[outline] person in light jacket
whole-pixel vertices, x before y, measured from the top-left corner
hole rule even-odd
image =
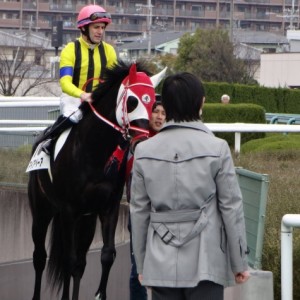
[[[204,100],[204,89],[200,80],[192,74],[184,72],[166,77],[162,89],[162,102],[166,112],[166,123],[157,135],[137,145],[134,157],[130,209],[131,217],[133,250],[141,283],[152,288],[152,300],[170,299],[175,300],[220,300],[224,298],[224,287],[247,281],[249,277],[247,258],[247,248],[242,198],[229,147],[226,141],[218,138],[200,121],[200,113]]]

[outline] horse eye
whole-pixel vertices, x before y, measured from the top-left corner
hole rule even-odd
[[[129,113],[133,111],[137,108],[138,104],[138,100],[137,98],[133,96],[129,96],[127,100],[127,112]]]

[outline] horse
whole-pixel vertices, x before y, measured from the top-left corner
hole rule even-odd
[[[142,62],[127,64],[119,60],[116,65],[105,72],[104,82],[100,83],[92,95],[93,102],[81,105],[83,116],[82,120],[71,128],[63,146],[50,155],[49,161],[50,167],[45,169],[37,169],[29,171],[28,194],[32,217],[32,239],[34,244],[33,259],[35,278],[33,300],[40,300],[42,276],[46,265],[47,253],[45,246],[47,233],[52,220],[49,244],[50,248],[47,268],[50,285],[52,292],[56,289],[58,295],[62,289],[61,300],[69,300],[71,279],[73,282],[72,300],[77,300],[79,296],[80,282],[86,266],[86,256],[95,234],[96,223],[99,217],[101,226],[103,245],[101,252],[101,260],[102,272],[99,286],[95,294],[95,299],[107,300],[106,290],[109,274],[116,255],[114,238],[125,180],[126,159],[121,159],[116,172],[107,173],[107,164],[115,158],[114,153],[123,149],[128,149],[128,143],[132,144],[147,137],[149,116],[155,99],[155,88],[163,77],[164,70],[151,77]],[[32,156],[38,149],[40,144],[36,140],[32,150]]]

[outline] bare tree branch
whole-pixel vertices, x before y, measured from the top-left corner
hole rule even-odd
[[[12,96],[18,94],[22,96],[28,95],[35,88],[46,84],[55,82],[57,79],[52,79],[48,68],[46,68],[44,56],[45,52],[43,49],[35,48],[27,43],[21,46],[9,46],[0,48],[0,94],[6,96]],[[38,65],[35,61],[38,49],[40,52],[41,60],[45,65]],[[26,85],[22,83],[26,80]],[[11,45],[8,42],[7,45]]]

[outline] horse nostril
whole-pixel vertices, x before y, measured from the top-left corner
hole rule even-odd
[[[138,104],[138,100],[137,98],[133,96],[129,96],[127,100],[127,112],[129,113],[133,111],[137,108]]]

